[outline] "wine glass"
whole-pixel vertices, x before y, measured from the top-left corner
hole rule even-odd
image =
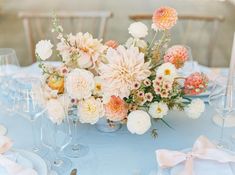
[[[33,85],[38,87],[42,84],[40,80],[36,78],[26,77],[21,77],[23,78],[19,78],[16,80],[18,83],[17,90],[15,90],[13,97],[12,96],[14,103],[14,112],[19,115],[25,118],[31,122],[32,131],[33,135],[33,142],[32,151],[43,157],[47,152],[47,149],[43,148],[41,142],[41,117],[45,111],[37,97],[41,94],[42,96],[42,92],[39,91],[35,92],[32,89]]]
[[[1,91],[5,93],[6,96],[7,92],[7,91],[11,81],[12,76],[19,70],[19,63],[16,54],[14,50],[9,48],[0,48],[0,85]]]
[[[221,148],[229,148],[229,144],[224,141],[224,134],[225,120],[232,116],[233,113],[234,115],[235,109],[235,87],[232,85],[230,89],[230,93],[228,93],[228,89],[226,83],[224,84],[219,83],[215,81],[213,87],[209,96],[209,102],[210,106],[214,108],[218,115],[221,117],[222,121],[221,131],[219,140],[215,142],[217,142],[217,146]],[[232,81],[235,82],[235,79]],[[227,104],[229,103],[230,105]]]
[[[198,63],[194,61],[192,54],[192,51],[190,47],[186,45],[183,46],[187,49],[188,56],[188,60],[184,63],[184,66],[180,69],[179,70],[179,74],[185,76],[187,76],[194,72],[198,72],[199,70]]]
[[[0,106],[5,110],[9,109],[9,104],[7,96],[9,91],[9,88],[11,84],[12,77],[19,69],[19,63],[16,54],[14,50],[9,48],[0,48]],[[3,135],[7,132],[7,131],[6,127],[0,124],[0,134]]]
[[[68,119],[70,130],[70,134],[72,139],[70,143],[65,147],[64,152],[66,155],[67,156],[73,158],[78,158],[87,155],[89,151],[89,149],[88,147],[84,145],[79,143],[79,141],[80,137],[79,137],[81,130],[79,132],[79,124],[80,124],[78,120],[79,117],[77,115],[77,107],[75,106],[73,106],[69,108],[68,113]],[[86,130],[84,127],[83,130]]]
[[[42,143],[51,150],[50,155],[48,158],[49,159],[51,163],[52,169],[58,173],[64,174],[70,169],[72,164],[70,160],[66,157],[59,155],[68,144],[71,140],[71,138],[69,135],[69,130],[68,121],[66,117],[60,124],[52,122],[49,118],[49,116],[48,112],[44,113],[42,129]]]

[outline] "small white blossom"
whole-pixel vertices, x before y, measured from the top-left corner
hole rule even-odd
[[[193,119],[195,119],[199,118],[202,113],[203,113],[205,109],[205,105],[203,101],[201,99],[197,98],[197,99],[192,100],[190,104],[185,108],[185,111],[188,116],[189,117]]]
[[[148,29],[146,25],[144,23],[140,22],[135,22],[131,24],[128,29],[129,33],[135,38],[142,38],[148,35]]]
[[[58,99],[50,99],[47,103],[46,108],[48,112],[48,116],[50,120],[54,123],[59,124],[61,124],[63,120],[65,117],[65,112],[64,107],[60,100]]]
[[[52,49],[53,45],[51,44],[50,40],[43,40],[39,41],[36,45],[36,49],[35,51],[36,53],[40,58],[41,59],[45,61],[46,60],[50,57],[51,57],[52,53]]]

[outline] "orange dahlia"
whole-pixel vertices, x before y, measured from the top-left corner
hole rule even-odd
[[[162,7],[160,8],[155,10],[153,14],[152,21],[153,19],[153,28],[155,28],[159,30],[168,30],[172,28],[176,23],[178,18],[177,12],[174,8],[168,7]]]
[[[109,99],[111,100],[105,105],[105,114],[107,118],[108,119],[112,121],[120,121],[126,118],[127,116],[128,111],[128,107],[124,100],[119,97],[113,96]]]

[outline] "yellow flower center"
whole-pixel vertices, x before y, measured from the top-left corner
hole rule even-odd
[[[102,86],[100,85],[102,84],[96,84],[96,89],[97,91],[101,91]]]
[[[157,107],[156,111],[157,113],[161,113],[162,111],[163,110],[159,107]]]
[[[92,113],[94,113],[96,110],[96,106],[91,104],[92,103],[88,103],[86,108],[87,110],[87,112]]]
[[[170,69],[166,69],[165,71],[165,75],[170,75],[171,74],[171,70]]]

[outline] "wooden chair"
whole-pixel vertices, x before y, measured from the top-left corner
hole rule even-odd
[[[212,58],[214,47],[215,47],[217,31],[218,31],[219,23],[223,22],[226,19],[222,16],[212,16],[192,15],[184,15],[182,14],[177,17],[179,17],[179,21],[184,23],[185,25],[180,27],[180,36],[179,34],[181,40],[180,43],[187,44],[187,39],[192,36],[192,32],[189,31],[192,29],[193,23],[199,22],[203,22],[204,24],[209,23],[212,25],[212,29],[210,32],[209,40],[207,46],[207,51],[206,55],[207,61],[206,65],[209,66],[213,65],[212,64]],[[152,14],[138,14],[134,15],[130,15],[129,18],[132,20],[137,21],[141,21],[145,20],[149,21],[152,20]],[[199,32],[202,30],[198,29]]]
[[[108,19],[112,17],[112,13],[107,11],[87,12],[60,12],[56,12],[56,15],[60,23],[65,30],[67,27],[66,33],[89,32],[95,37],[100,39],[104,38],[106,30],[107,24]],[[56,40],[56,38],[51,32],[51,22],[49,22],[52,18],[52,13],[34,12],[21,12],[17,15],[22,19],[25,32],[29,52],[29,56],[33,62],[36,62],[35,53],[35,45],[38,40],[52,38],[52,40]],[[91,26],[86,25],[89,20]],[[36,34],[38,39],[35,39]]]

